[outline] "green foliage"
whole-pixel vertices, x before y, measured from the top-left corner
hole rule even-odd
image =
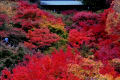
[[[81,51],[81,56],[85,57],[86,58],[87,58],[92,55],[95,54],[91,51],[89,50],[92,49],[88,46],[83,44],[82,46],[81,44],[80,53]]]
[[[54,28],[49,25],[48,27],[50,30],[50,32],[56,33],[56,34],[65,39],[67,39],[68,35],[68,33],[67,32],[60,29]]]
[[[15,34],[11,34],[8,36],[10,40],[10,42],[12,45],[16,45],[16,47],[19,43],[20,42],[25,41],[26,40],[26,36],[21,34],[17,35]]]
[[[105,5],[106,1],[107,0],[83,0],[84,5],[95,6],[96,7],[97,6],[101,6]]]
[[[17,53],[15,53],[9,49],[6,49],[0,50],[0,71],[7,67],[8,68],[12,69],[15,65],[16,64],[22,61],[23,59],[24,54],[25,55],[24,49],[21,47],[19,47],[17,51]]]
[[[2,50],[0,53],[0,58],[4,58],[9,56],[12,55],[12,51],[11,53],[10,51],[6,49],[7,50]]]
[[[63,18],[63,20],[65,24],[65,26],[71,26],[73,22],[71,18],[72,18],[73,15],[65,15]]]
[[[50,49],[53,48],[53,49],[57,49],[61,48],[65,49],[66,46],[68,42],[67,37],[68,39],[68,33],[66,31],[62,31],[61,29],[54,28],[50,26],[47,28],[49,28],[51,32],[55,33],[61,37],[59,41],[57,43],[53,43],[52,45],[53,46],[48,49],[51,51]],[[53,50],[52,49],[52,51],[53,51]]]

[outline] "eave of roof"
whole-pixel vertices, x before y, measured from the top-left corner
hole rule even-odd
[[[80,1],[40,1],[40,4],[43,5],[82,5],[84,4]]]

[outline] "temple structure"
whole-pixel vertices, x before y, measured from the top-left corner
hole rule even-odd
[[[97,6],[85,5],[82,3],[82,0],[38,0],[41,7],[42,8],[52,10],[58,11],[69,10],[73,9],[80,10],[90,10],[94,11],[105,8],[108,6],[109,6],[110,1],[107,0],[103,2],[106,4],[103,5],[102,3],[101,5],[96,7]]]
[[[73,9],[79,10],[84,8],[83,5],[82,1],[70,0],[41,0],[40,3],[41,6],[46,9],[58,11],[68,10]]]

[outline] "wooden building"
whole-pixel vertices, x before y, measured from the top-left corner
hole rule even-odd
[[[92,11],[105,8],[109,7],[110,4],[112,0],[105,0],[107,1],[103,0],[100,0],[101,3],[100,6],[96,6],[98,7],[91,5],[93,6],[89,5],[84,5],[82,2],[82,0],[35,0],[38,2],[36,3],[40,3],[38,4],[42,7],[40,8],[46,9],[58,11],[68,10],[72,9],[81,10],[94,10]],[[29,0],[32,1],[36,1],[34,0]]]

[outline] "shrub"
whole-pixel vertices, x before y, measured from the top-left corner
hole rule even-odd
[[[10,28],[6,27],[9,28],[7,30],[3,30],[0,32],[1,36],[1,40],[2,40],[6,37],[9,38],[9,44],[12,45],[16,46],[20,43],[18,42],[24,42],[25,39],[26,41],[26,31],[25,33],[22,29],[18,28]]]
[[[8,29],[7,25],[6,25],[8,22],[8,16],[7,15],[0,12],[0,40],[8,35],[7,31]]]
[[[41,49],[45,47],[46,46],[51,46],[51,44],[56,42],[61,38],[59,36],[54,33],[51,33],[48,28],[42,28],[40,29],[36,29],[32,31],[30,30],[28,31],[27,38],[29,39],[29,43],[26,43],[25,41],[26,46],[30,47],[34,46],[32,47],[34,48],[41,48]],[[28,46],[28,44],[29,44],[29,45]],[[31,46],[30,45],[31,43]]]
[[[120,32],[119,34],[120,30],[120,25],[119,27],[120,23],[119,25],[120,21],[120,13],[118,5],[119,7],[119,1],[117,0],[115,0],[111,9],[108,13],[106,24],[106,30],[108,33],[109,34],[119,35],[120,36]],[[120,40],[120,37],[119,38],[118,40]]]
[[[79,11],[73,10],[65,10],[67,11],[62,11],[61,14],[66,15],[72,15],[78,12]]]
[[[73,73],[75,73],[73,74],[81,79],[79,80],[93,80],[91,79],[95,80],[94,79],[100,80],[104,79],[102,80],[106,79],[100,74],[99,73],[99,69],[102,65],[102,63],[101,62],[97,62],[87,58],[83,58],[79,56],[79,60],[80,64],[76,64],[72,63],[74,64],[69,64],[69,71]]]
[[[86,44],[88,44],[90,41],[90,37],[86,35],[88,34],[84,32],[80,32],[74,29],[72,29],[69,34],[69,43],[73,46],[79,48],[80,48],[81,45],[85,43]]]
[[[120,65],[116,65],[116,66],[115,68],[114,64],[109,63],[105,63],[103,66],[102,68],[101,66],[99,73],[100,71],[100,74],[104,75],[107,79],[108,80],[119,80],[120,78],[119,67],[116,67],[118,66]],[[116,60],[114,61],[119,61],[117,59],[113,59],[115,60],[111,60],[113,61]]]
[[[8,36],[7,31],[0,31],[0,41],[4,39],[3,38]]]
[[[104,77],[99,74],[99,69],[102,65],[102,63],[100,62],[96,62],[87,58],[85,58],[81,57],[79,52],[72,53],[70,48],[68,48],[66,52],[61,51],[63,50],[53,52],[52,55],[42,55],[39,53],[35,54],[31,56],[27,55],[24,62],[16,66],[15,68],[10,71],[7,69],[3,70],[2,72],[1,80],[9,79],[10,80],[14,79],[15,80],[22,80],[26,79],[29,80],[33,79],[50,80],[78,80],[95,79],[105,79]]]
[[[117,47],[110,48],[110,46],[104,46],[100,48],[95,54],[96,59],[104,61],[111,60],[115,58],[120,58],[119,54],[120,56],[120,50],[119,49],[120,47]]]
[[[40,54],[37,55],[33,55],[32,57],[27,57],[28,61],[25,61],[23,64],[22,66],[22,64],[15,67],[12,71],[13,72],[11,72],[7,70],[3,70],[3,74],[2,75],[1,80],[9,79],[10,80],[14,79],[15,80],[19,80],[23,79],[22,80],[26,79],[29,80],[34,79],[49,80],[72,80],[70,79],[74,80],[78,80],[80,79],[73,74],[74,73],[68,72],[68,64],[72,62],[70,61],[74,62],[75,58],[75,55],[73,54],[69,51],[65,52],[65,53],[62,51],[58,52],[52,53],[52,56],[47,56],[49,55],[43,56],[41,58]]]
[[[20,10],[14,18],[15,22],[14,23],[16,24],[15,27],[22,27],[22,29],[26,31],[27,30],[32,29],[34,27],[39,27],[39,25],[38,25],[40,21],[40,19],[42,14],[40,10],[36,9],[28,9],[26,10],[26,9],[21,12]],[[36,13],[37,12],[39,13]],[[18,24],[19,23],[21,24]],[[19,25],[21,26],[18,26]]]
[[[106,61],[111,60],[116,58],[120,58],[119,54],[120,56],[120,48],[118,44],[118,43],[120,43],[115,40],[119,37],[115,36],[111,35],[113,36],[110,36],[110,38],[103,41],[100,41],[102,42],[98,44],[99,50],[97,50],[95,54],[95,58],[98,60]]]
[[[53,47],[53,46],[57,48],[59,46],[57,45],[62,45],[66,43],[67,35],[67,34],[64,28],[64,23],[62,22],[62,18],[60,17],[56,17],[49,13],[45,11],[39,9],[39,7],[38,9],[36,5],[30,5],[29,3],[25,2],[20,2],[19,5],[17,12],[13,19],[14,23],[14,27],[22,28],[25,32],[26,31],[27,34],[30,34],[30,30],[32,32],[33,30],[34,34],[36,31],[36,35],[40,38],[38,39],[36,36],[37,41],[36,39],[36,41],[31,39],[33,39],[33,37],[30,37],[30,39],[27,43],[27,41],[25,41],[25,45],[31,49],[33,48],[38,49],[39,47],[41,51],[42,49],[42,51],[46,49],[47,50],[48,50],[48,46],[51,47],[49,46]],[[49,42],[51,41],[46,39],[48,39],[48,37],[45,36],[46,34],[47,35],[49,35],[49,38],[49,39],[52,38],[53,38],[53,36],[48,34],[48,33],[52,34],[51,33],[57,34],[55,36],[54,34],[54,39],[55,41],[51,42]],[[58,36],[57,36],[58,34],[61,38],[60,42],[59,43],[57,39],[55,40],[55,38],[58,38]],[[37,30],[43,30],[43,34],[42,32],[38,32],[41,34],[39,35],[37,34]],[[43,39],[42,41],[42,39],[40,40],[41,37],[39,36],[41,35],[44,35],[45,40]],[[55,44],[54,42],[58,42],[58,43]],[[44,32],[46,33],[45,35]],[[32,41],[34,42],[29,42]],[[46,28],[46,32],[45,30]],[[34,36],[35,38],[35,35]]]
[[[5,24],[7,21],[7,15],[0,13],[0,30],[5,30],[6,29]]]
[[[95,25],[97,26],[92,26],[88,29],[84,28],[81,28],[80,31],[76,30],[77,29],[73,29],[69,32],[69,36],[68,39],[69,43],[73,48],[77,48],[81,53],[82,56],[87,57],[90,55],[94,54],[97,50],[98,51],[100,44],[100,43],[104,44],[102,45],[106,45],[106,43],[102,43],[103,42],[107,41],[108,40],[115,39],[111,41],[114,42],[118,45],[119,45],[119,42],[115,41],[118,37],[114,35],[108,35],[106,31],[105,30],[104,24],[103,26],[101,25]],[[104,57],[99,57],[102,58]],[[101,55],[103,55],[102,53]],[[104,49],[105,51],[105,48]]]
[[[31,5],[26,2],[23,2],[19,4],[18,10],[16,14],[13,19],[15,20],[13,20],[16,27],[17,27],[19,24],[21,28],[22,27],[25,31],[27,31],[35,27],[37,28],[42,27],[46,27],[51,26],[51,27],[59,29],[64,31],[64,23],[63,23],[61,18],[57,18],[49,13],[39,9],[36,5]]]
[[[17,2],[14,2],[10,0],[1,0],[0,3],[0,12],[2,12],[6,14],[6,15],[10,17],[14,16],[16,9],[15,9],[17,6]]]
[[[7,31],[8,32],[8,36],[7,36],[9,39],[9,43],[12,45],[16,46],[21,42],[27,41],[26,40],[26,32],[19,28],[13,28]]]
[[[87,45],[93,44],[91,43],[98,44],[100,41],[105,40],[108,38],[107,32],[106,34],[104,25],[97,25],[95,26],[91,26],[89,29],[85,28],[81,28],[79,31],[75,29],[72,29],[69,33],[69,41],[72,42],[70,41],[74,42],[71,44],[75,44],[74,45],[76,44],[79,45],[79,46],[85,42],[85,44],[89,44]]]
[[[0,73],[1,75],[1,71],[5,68],[7,68],[11,69],[15,67],[15,65],[22,61],[23,57],[25,54],[25,52],[23,48],[21,47],[18,48],[18,50],[14,50],[14,51],[10,49],[12,48],[8,47],[10,48],[6,47],[8,49],[2,48],[2,51],[0,48]],[[1,48],[3,46],[2,44]],[[5,47],[5,46],[4,45],[4,47]]]
[[[95,26],[101,22],[99,22],[100,20],[100,16],[98,14],[90,12],[88,12],[82,11],[84,12],[79,12],[75,14],[72,18],[73,24],[69,27],[67,27],[67,30],[74,29],[80,30],[80,29],[84,27],[89,28],[91,26]]]

